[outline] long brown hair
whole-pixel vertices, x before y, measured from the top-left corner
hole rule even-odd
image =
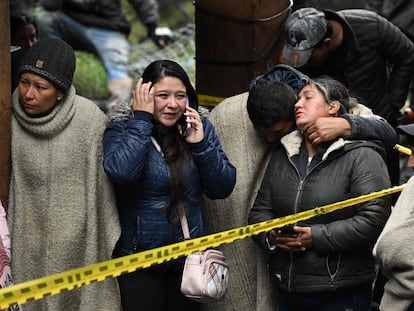
[[[189,189],[184,186],[182,179],[182,172],[185,165],[191,157],[189,147],[175,126],[163,129],[160,133],[153,135],[160,145],[166,161],[170,168],[171,176],[171,191],[169,199],[166,204],[167,213],[170,221],[176,220],[171,218],[172,213],[176,207],[180,217],[184,212],[184,202],[189,200],[185,194]],[[157,60],[148,65],[144,71],[142,77],[144,83],[151,81],[153,85],[165,77],[175,77],[181,80],[185,86],[190,108],[198,109],[198,101],[196,92],[191,83],[187,74],[179,64],[170,60]],[[178,122],[185,122],[184,116]]]

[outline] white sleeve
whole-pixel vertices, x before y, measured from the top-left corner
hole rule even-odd
[[[3,246],[6,251],[10,259],[10,246],[11,245],[9,231],[7,223],[6,213],[4,208],[0,200],[0,236]]]

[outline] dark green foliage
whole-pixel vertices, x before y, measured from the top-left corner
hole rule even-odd
[[[77,65],[74,78],[74,83],[78,94],[91,98],[106,98],[108,94],[106,87],[106,73],[101,63],[94,55],[80,51],[76,51]],[[178,0],[174,1],[166,0],[159,0],[160,16],[160,21],[159,26],[164,27],[168,27],[173,30],[181,27],[189,23],[194,23],[194,6],[191,0]],[[138,53],[134,50],[140,42],[147,41],[147,32],[145,26],[141,24],[129,2],[126,0],[122,0],[122,5],[127,18],[131,24],[131,32],[128,38],[132,46],[131,56],[136,58]],[[145,46],[148,46],[148,42],[146,42]],[[132,77],[135,79],[134,74]]]
[[[76,59],[76,69],[73,83],[76,88],[78,94],[82,95],[89,98],[104,98],[108,97],[108,94],[106,86],[106,73],[104,68],[102,64],[97,57],[92,54],[85,52],[79,51],[75,51]]]

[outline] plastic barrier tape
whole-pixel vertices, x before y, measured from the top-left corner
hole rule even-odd
[[[402,146],[398,144],[397,144],[392,148],[402,153],[410,156],[412,154],[412,150],[409,148]]]
[[[198,96],[199,104],[204,106],[213,107],[213,108],[216,106],[226,98],[214,96],[203,94],[198,94]]]
[[[353,198],[283,217],[242,227],[237,228],[161,247],[98,263],[52,275],[0,289],[0,309],[4,309],[14,304],[23,304],[31,300],[39,300],[46,296],[58,294],[63,291],[70,290],[95,282],[102,281],[110,277],[114,277],[140,269],[191,254],[191,253],[204,250],[250,237],[257,234],[320,215],[377,198],[402,191],[406,184],[394,187]]]

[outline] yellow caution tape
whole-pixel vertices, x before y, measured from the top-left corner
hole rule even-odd
[[[159,264],[182,256],[186,256],[194,252],[204,250],[233,242],[237,240],[244,239],[260,233],[265,232],[320,215],[377,198],[402,191],[406,184],[394,187],[353,198],[283,217],[225,231],[165,246],[98,263],[41,278],[0,289],[0,309],[4,309],[15,304],[23,304],[31,300],[39,300],[46,296],[58,294],[63,291],[66,291],[81,287],[90,283],[102,281],[110,277],[114,277],[140,269],[146,268],[155,264]]]
[[[409,148],[402,146],[398,144],[397,144],[392,148],[402,153],[410,156],[412,154],[412,150]]]
[[[214,107],[216,106],[225,99],[225,98],[208,95],[202,94],[198,94],[198,96],[199,104],[203,106]]]

